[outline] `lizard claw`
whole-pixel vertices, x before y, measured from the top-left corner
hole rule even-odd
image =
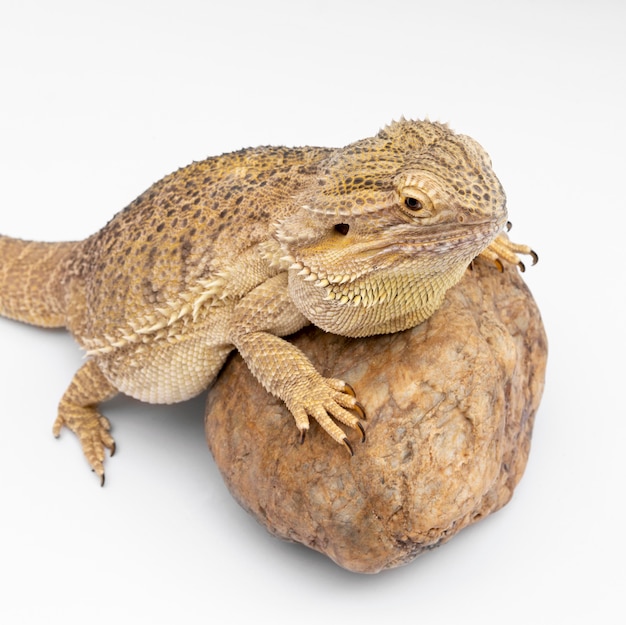
[[[350,454],[350,456],[354,456],[354,452],[352,447],[348,439],[344,435],[344,438],[342,440],[343,445],[345,446]]]
[[[356,393],[353,388],[350,384],[344,382],[345,388],[344,387],[344,392],[349,395],[356,398]]]
[[[100,475],[100,485],[102,488],[105,484],[105,475],[103,471]],[[92,469],[93,472],[96,472],[95,469]]]
[[[357,422],[357,426],[361,432],[362,437],[361,439],[361,443],[364,443],[366,440],[366,434],[365,430],[360,422]]]
[[[353,410],[359,414],[359,419],[366,421],[367,419],[365,411],[363,407],[360,403],[360,402],[356,401],[352,409]]]
[[[359,419],[363,420],[367,420],[366,414],[364,408],[357,400],[351,408],[353,410],[359,414]],[[354,389],[351,385],[344,381],[344,387],[343,392],[352,397],[356,399],[356,393]]]

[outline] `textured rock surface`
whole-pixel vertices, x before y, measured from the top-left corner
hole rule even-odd
[[[539,312],[521,277],[514,268],[501,273],[480,261],[448,295],[444,305],[430,320],[407,332],[357,340],[329,335],[311,327],[292,338],[324,376],[341,378],[352,384],[367,413],[367,443],[361,444],[356,433],[349,432],[356,453],[352,458],[313,422],[305,443],[300,446],[293,419],[281,402],[269,396],[249,374],[239,355],[231,358],[208,397],[206,428],[209,446],[227,484],[236,499],[274,534],[321,551],[348,570],[370,573],[406,563],[423,551],[446,541],[461,529],[507,504],[524,470],[528,456],[534,416],[542,394],[547,352],[546,340]]]

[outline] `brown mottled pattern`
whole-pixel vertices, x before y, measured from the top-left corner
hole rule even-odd
[[[79,334],[86,337],[113,334],[129,319],[139,318],[149,309],[177,301],[181,293],[225,264],[235,261],[243,251],[268,238],[272,220],[283,216],[292,194],[315,170],[302,167],[319,159],[327,151],[312,149],[306,152],[281,148],[258,148],[253,150],[245,150],[194,163],[171,174],[155,184],[110,221],[103,229],[88,240],[80,260],[80,274],[85,277],[89,313]]]

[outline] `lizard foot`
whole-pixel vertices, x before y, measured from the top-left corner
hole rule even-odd
[[[78,370],[59,405],[58,416],[53,426],[53,435],[58,438],[64,425],[78,436],[84,454],[94,472],[99,476],[101,485],[104,485],[104,467],[105,449],[110,450],[110,456],[115,453],[115,443],[110,433],[110,423],[104,416],[99,413],[96,407],[99,403],[115,395],[117,391],[106,379],[94,360],[89,360]]]
[[[66,406],[62,403],[59,409],[59,414],[53,426],[53,435],[58,438],[63,427],[67,427],[78,436],[83,452],[92,469],[99,477],[102,486],[105,480],[104,467],[105,449],[109,449],[112,457],[115,452],[115,443],[110,433],[110,424],[107,418],[103,416],[92,407]]]
[[[517,266],[521,272],[525,272],[525,265],[518,256],[518,254],[530,255],[533,265],[538,262],[538,255],[529,246],[515,243],[510,240],[506,234],[502,233],[484,250],[478,255],[496,264],[500,271],[504,270],[503,261]]]
[[[326,432],[338,443],[343,444],[352,457],[355,452],[345,432],[337,425],[333,419],[353,429],[361,431],[361,442],[365,442],[366,436],[361,420],[366,420],[365,411],[355,397],[355,393],[351,386],[340,380],[329,378],[321,378],[321,384],[307,386],[307,390],[300,396],[305,398],[298,402],[286,402],[293,416],[300,434],[300,443],[304,442],[306,434],[309,428],[309,417],[313,417]],[[357,417],[353,412],[357,413]]]

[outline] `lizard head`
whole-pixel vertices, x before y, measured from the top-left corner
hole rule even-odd
[[[289,281],[292,298],[302,313],[318,326],[332,332],[352,336],[390,332],[413,326],[429,316],[439,305],[447,289],[458,281],[469,264],[497,235],[506,223],[506,204],[504,192],[492,169],[489,157],[480,145],[470,137],[456,134],[445,125],[423,121],[402,121],[391,124],[374,137],[360,141],[338,150],[321,163],[318,171],[295,198],[296,210],[278,225],[276,235],[291,264]]]

